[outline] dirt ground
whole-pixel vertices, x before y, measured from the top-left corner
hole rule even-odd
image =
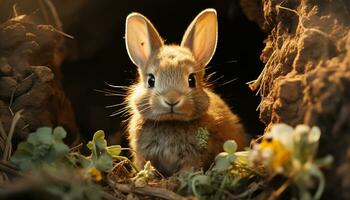
[[[260,57],[266,65],[256,82],[250,85],[252,89],[259,90],[262,100],[260,106],[260,119],[267,125],[267,129],[274,123],[284,122],[293,125],[302,123],[319,126],[323,133],[320,148],[320,155],[332,154],[335,159],[333,166],[326,171],[327,181],[326,198],[350,199],[350,128],[349,124],[350,110],[350,20],[350,1],[333,1],[324,0],[318,1],[306,0],[296,1],[290,0],[276,1],[264,0],[261,5],[257,0],[255,4],[250,1],[241,1],[242,6],[246,6],[245,10],[250,19],[255,20],[269,35],[265,41],[266,45]],[[258,16],[262,14],[264,18],[263,23]],[[260,14],[255,12],[260,9]]]

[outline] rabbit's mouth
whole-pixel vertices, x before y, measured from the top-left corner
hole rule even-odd
[[[159,114],[158,115],[158,119],[161,121],[170,120],[183,121],[187,121],[189,120],[189,116],[184,113],[179,112],[172,110],[170,110],[170,111]]]

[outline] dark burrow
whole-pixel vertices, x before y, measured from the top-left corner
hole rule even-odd
[[[246,82],[253,80],[258,76],[263,67],[259,58],[263,45],[264,34],[255,23],[250,21],[245,17],[236,1],[224,1],[220,3],[212,1],[191,2],[179,1],[165,2],[160,0],[149,2],[128,3],[119,1],[107,0],[102,3],[96,0],[82,3],[74,13],[70,14],[64,13],[62,18],[65,32],[75,36],[75,40],[68,41],[70,54],[62,66],[63,78],[65,89],[74,106],[78,123],[84,138],[89,138],[97,129],[104,129],[109,136],[113,135],[117,143],[123,131],[121,123],[125,118],[120,116],[111,117],[107,116],[117,109],[105,109],[106,105],[118,104],[123,101],[122,97],[107,97],[93,90],[106,88],[104,81],[116,85],[130,85],[136,76],[136,68],[130,61],[125,49],[124,32],[125,18],[129,13],[134,11],[142,13],[151,20],[167,43],[179,43],[186,28],[196,14],[205,8],[210,7],[217,9],[219,20],[219,41],[216,53],[209,66],[213,66],[206,73],[217,72],[211,80],[215,80],[215,91],[222,96],[232,108],[241,118],[250,136],[263,133],[263,126],[258,117],[257,107],[260,100],[258,96],[247,87]],[[64,12],[65,6],[58,6],[58,12]],[[124,136],[121,143],[126,146]]]

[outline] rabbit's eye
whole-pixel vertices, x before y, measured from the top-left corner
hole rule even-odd
[[[153,74],[148,74],[148,79],[147,83],[148,81],[148,86],[149,88],[153,88],[155,83],[155,78]]]
[[[188,79],[189,87],[193,88],[196,87],[196,83],[195,74],[193,73],[191,74],[190,74]]]

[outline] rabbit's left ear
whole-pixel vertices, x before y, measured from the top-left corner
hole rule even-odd
[[[189,48],[197,61],[204,66],[208,64],[214,54],[217,44],[218,30],[217,15],[215,9],[206,9],[199,14],[192,22],[187,29],[182,39],[181,46]]]
[[[125,38],[126,46],[129,56],[133,63],[142,69],[144,69],[146,64],[152,53],[163,45],[163,41],[159,35],[157,31],[150,21],[144,16],[138,13],[133,13],[127,16],[126,25]]]

